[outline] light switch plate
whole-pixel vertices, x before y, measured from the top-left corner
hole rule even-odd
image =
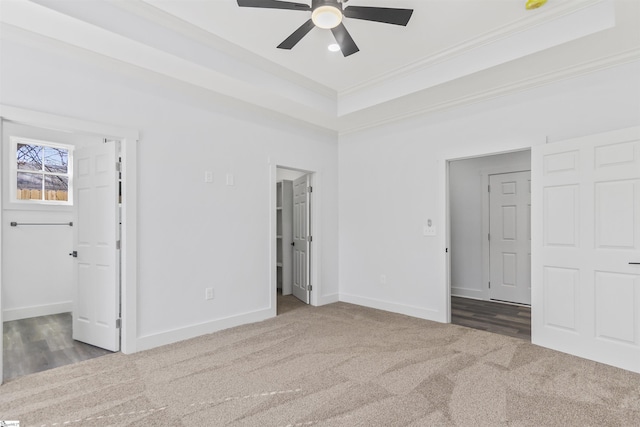
[[[207,183],[212,183],[213,181],[213,172],[211,171],[205,171],[204,178],[204,182]]]

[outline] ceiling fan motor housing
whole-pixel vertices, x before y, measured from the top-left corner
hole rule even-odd
[[[344,5],[348,0],[311,0],[311,6],[307,3],[301,3],[279,0],[237,0],[239,7],[245,7],[298,10],[303,11],[311,11],[311,17],[280,44],[277,48],[290,50],[307,34],[315,27],[323,29],[330,29],[345,58],[359,51],[358,47],[342,22],[343,18],[348,18],[406,26],[413,13],[412,9],[360,6],[349,6],[344,9]]]
[[[322,6],[331,6],[336,8],[341,11],[342,11],[342,3],[336,0],[312,0],[312,2],[311,9],[314,10]]]

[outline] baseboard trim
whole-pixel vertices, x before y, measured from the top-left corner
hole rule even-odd
[[[464,288],[455,287],[451,287],[451,296],[462,297],[476,299],[481,300],[485,300],[485,295],[484,291]]]
[[[445,314],[438,311],[438,310],[419,307],[385,301],[342,293],[339,293],[339,301],[386,311],[437,322],[446,323]]]
[[[72,312],[73,308],[73,301],[67,301],[51,304],[16,308],[3,310],[3,315],[2,319],[4,322],[24,319],[28,318]]]
[[[340,301],[338,292],[333,294],[321,296],[318,297],[317,305],[320,306],[335,303]]]
[[[274,316],[274,312],[272,308],[267,308],[257,311],[215,320],[172,330],[144,336],[138,338],[137,341],[136,351],[146,350],[216,332],[226,329],[241,325],[263,321]]]
[[[572,337],[576,339],[568,341],[561,336],[555,338],[541,337],[536,332],[536,325],[532,323],[532,338],[531,343],[535,345],[593,361],[640,374],[640,363],[635,353],[631,353],[626,351],[618,352],[614,352],[598,349],[589,344],[587,344],[577,336]]]

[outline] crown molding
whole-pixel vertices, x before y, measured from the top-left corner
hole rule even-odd
[[[113,32],[95,25],[25,0],[15,0],[3,5],[2,25],[4,37],[32,39],[35,34],[43,37],[43,42],[47,39],[80,49],[75,51],[80,55],[94,53],[153,73],[158,74],[242,101],[322,127],[335,130],[335,101],[305,93],[303,89],[295,88],[288,92],[279,92],[280,85],[260,85],[259,82],[242,80],[238,75],[223,73]],[[295,86],[285,80],[280,79],[286,87]]]
[[[213,110],[217,111],[221,108],[237,110],[254,116],[253,120],[271,119],[296,126],[300,126],[318,133],[331,136],[337,136],[337,126],[335,117],[325,114],[320,114],[316,111],[297,105],[286,103],[284,107],[276,105],[261,105],[241,97],[226,94],[213,88],[207,88],[190,81],[183,80],[173,75],[162,73],[124,61],[53,38],[0,21],[0,39],[14,42],[27,46],[31,46],[91,64],[106,72],[132,79],[149,83],[168,91],[178,91],[186,97],[204,108],[209,110],[213,105]]]
[[[32,23],[34,16],[23,13],[18,18],[2,19],[2,37],[34,43],[43,48],[58,48],[90,61],[108,63],[115,70],[129,70],[130,74],[156,79],[171,87],[182,85],[191,96],[206,98],[208,103],[215,99],[227,104],[238,104],[308,126],[313,129],[341,136],[414,117],[442,111],[499,97],[570,78],[639,60],[640,48],[633,49],[506,84],[494,86],[490,89],[472,92],[467,95],[440,102],[429,102],[430,87],[366,108],[338,117],[334,111],[323,111],[290,98],[281,97],[265,88],[260,88],[163,51],[77,19],[27,1],[20,1],[43,15],[36,16],[38,22]],[[216,36],[197,28],[139,0],[131,1],[132,8],[141,7],[142,13],[155,15],[161,25],[177,25],[187,32],[194,30],[199,42],[202,36],[215,45]],[[607,0],[589,0],[579,2],[571,1],[558,10],[554,9],[553,16],[568,15],[581,8],[611,2]],[[67,40],[65,34],[74,33],[74,27],[68,25],[75,25],[87,30],[86,35],[89,40],[77,44],[77,35],[84,32],[76,32],[76,38]],[[151,62],[140,62],[139,56],[150,55]],[[496,38],[484,40],[485,44],[495,43]],[[247,56],[254,59],[256,54],[246,51]],[[202,95],[193,95],[198,89],[203,90]],[[47,22],[48,16],[59,20]],[[510,24],[511,29],[519,24]],[[403,104],[394,110],[398,103]],[[14,20],[17,26],[11,25]]]
[[[414,74],[438,64],[446,62],[484,46],[489,45],[508,38],[516,34],[524,32],[554,20],[591,7],[598,4],[612,3],[612,0],[570,0],[553,5],[549,5],[528,17],[520,19],[486,33],[479,37],[474,37],[433,54],[410,63],[391,71],[384,73],[338,92],[338,98],[365,91],[384,82],[399,79]]]
[[[113,2],[113,6],[168,29],[189,39],[203,44],[257,68],[328,98],[337,102],[337,91],[304,76],[254,53],[215,34],[205,30],[180,18],[170,14],[143,0],[129,0]]]
[[[398,114],[386,114],[384,119],[372,118],[362,124],[351,127],[346,126],[338,131],[339,136],[344,136],[423,115],[435,113],[485,101],[547,85],[553,83],[574,78],[623,65],[640,61],[640,48],[632,49],[594,60],[542,74],[532,78],[523,79],[515,82],[502,85],[483,91],[478,92],[421,108],[411,109]]]

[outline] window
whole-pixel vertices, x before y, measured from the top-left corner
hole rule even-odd
[[[12,138],[12,146],[16,156],[15,170],[12,176],[16,190],[14,199],[18,201],[35,202],[50,204],[71,204],[72,194],[70,185],[72,175],[69,161],[72,161],[72,147],[53,143],[19,138]]]

